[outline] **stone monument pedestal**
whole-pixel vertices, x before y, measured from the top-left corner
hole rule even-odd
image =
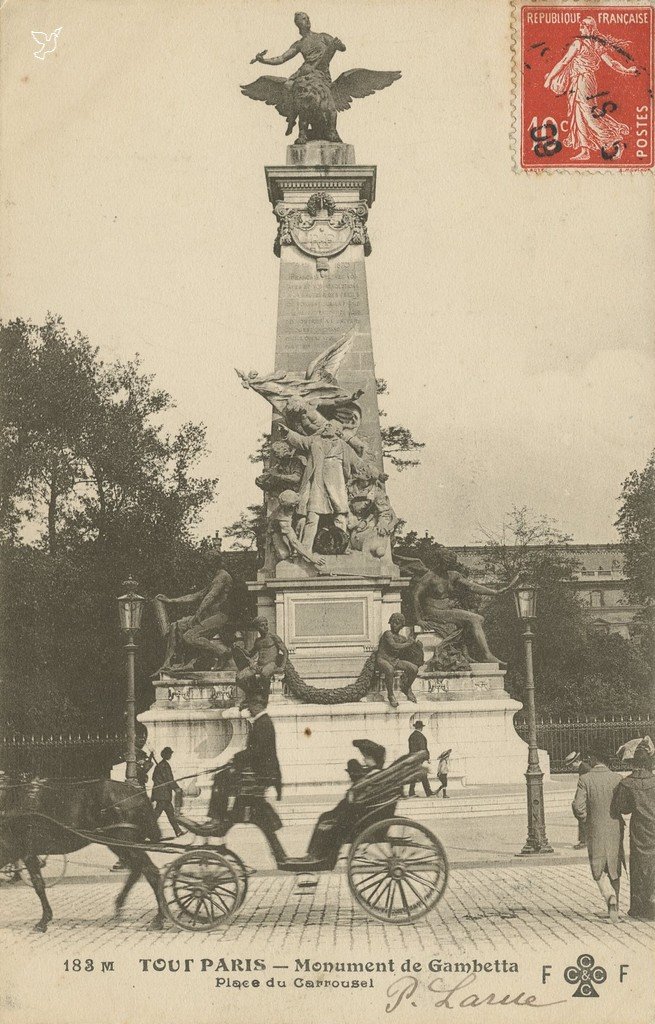
[[[410,703],[398,692],[399,707],[393,710],[380,692],[361,702],[335,705],[297,703],[282,697],[277,686],[267,710],[274,723],[286,798],[336,801],[349,783],[344,769],[348,759],[356,755],[351,741],[365,737],[385,745],[388,764],[408,751],[407,740],[415,720],[422,720],[432,759],[428,772],[434,778],[439,753],[451,747],[450,785],[523,784],[527,761],[527,744],[516,734],[512,717],[522,706],[507,695],[502,687],[504,673],[492,667],[484,675],[476,665],[476,673],[418,677],[414,685],[418,703]],[[235,706],[222,709],[203,702],[217,699],[208,694],[214,686],[228,686],[228,681],[197,678],[177,681],[164,692],[164,681],[155,682],[158,698],[151,709],[138,717],[148,730],[147,746],[157,753],[166,745],[171,746],[176,777],[200,773],[196,778],[182,782],[187,811],[202,818],[207,814],[211,784],[211,770],[227,761],[246,744],[248,725]],[[550,773],[547,752],[540,751],[540,763],[546,779]],[[194,673],[196,677],[226,676],[230,673]]]
[[[370,653],[375,649],[381,633],[387,626],[391,614],[400,611],[400,592],[408,583],[400,579],[399,570],[389,559],[374,558],[358,552],[340,556],[325,556],[325,573],[317,575],[316,570],[299,562],[278,562],[272,574],[261,571],[257,581],[248,585],[257,595],[258,615],[267,617],[273,631],[279,635],[287,647],[294,666],[303,679],[317,686],[340,686],[355,681]]]

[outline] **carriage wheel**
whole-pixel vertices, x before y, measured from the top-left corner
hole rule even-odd
[[[199,848],[177,858],[168,865],[162,875],[161,884],[167,915],[177,926],[190,931],[208,931],[218,927],[230,920],[242,902],[240,881],[237,869],[228,858],[210,849]]]
[[[39,855],[38,859],[40,871],[45,887],[51,887],[58,883],[66,874],[67,864],[67,858],[65,854],[50,854],[48,855]],[[32,887],[32,883],[29,872],[23,864],[20,869],[20,877],[22,882],[27,886]]]
[[[239,881],[239,896],[237,909],[242,905],[247,895],[248,889],[248,872],[244,863],[241,859],[235,852],[225,846],[220,851],[221,855],[233,866],[237,874]]]
[[[409,819],[397,817],[370,825],[354,839],[348,856],[347,870],[350,889],[355,899],[369,915],[379,920],[401,924],[407,924],[417,920],[432,910],[444,893],[448,877],[448,864],[445,851],[438,838],[422,825]]]

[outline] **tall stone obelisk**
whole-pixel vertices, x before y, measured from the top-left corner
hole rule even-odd
[[[513,715],[520,706],[505,693],[502,667],[489,662],[445,670],[428,662],[410,687],[422,650],[411,635],[400,640],[404,656],[383,693],[376,650],[393,612],[399,612],[402,581],[390,547],[396,520],[386,493],[366,278],[366,259],[371,251],[366,224],[375,196],[376,167],[356,164],[354,150],[337,135],[337,115],[357,99],[393,84],[401,73],[353,69],[332,80],[329,63],[345,44],[326,33],[313,33],[306,14],[294,16],[300,36],[282,56],[267,58],[264,50],[250,62],[279,65],[299,55],[304,61],[288,79],[266,74],[242,89],[244,95],[274,107],[287,121],[287,135],[298,124],[298,138],[287,150],[286,165],[266,167],[267,190],[278,226],[273,248],[280,261],[275,368],[273,373],[239,373],[244,386],[262,396],[273,409],[272,444],[258,483],[265,495],[267,533],[263,564],[249,587],[274,636],[266,641],[265,623],[250,623],[252,641],[258,632],[262,641],[251,649],[261,684],[267,669],[274,669],[268,709],[274,723],[286,792],[314,796],[343,790],[343,765],[351,755],[353,737],[375,738],[393,758],[406,751],[408,726],[418,717],[425,722],[433,749],[452,747],[451,782],[518,782],[525,766],[526,748],[514,730]],[[155,679],[156,702],[141,718],[155,746],[172,745],[181,773],[201,771],[197,804],[206,807],[212,771],[245,745],[246,726],[235,705],[249,686],[237,669],[236,644],[233,663],[220,671],[188,671],[186,664]],[[434,654],[438,639],[436,632],[422,634],[423,650]],[[274,661],[258,661],[274,645]],[[394,637],[386,634],[385,658]]]
[[[311,363],[351,330],[355,336],[338,370],[339,387],[358,396],[355,401],[339,408],[336,414],[354,434],[354,443],[361,442],[378,471],[382,471],[382,451],[365,264],[371,248],[367,230],[368,213],[375,197],[375,167],[357,165],[351,145],[321,141],[287,147],[287,165],[266,167],[268,194],[279,225],[273,248],[280,261],[275,370],[304,374]],[[354,550],[338,555],[325,555],[326,565],[322,573],[299,561],[268,562],[252,588],[258,592],[258,611],[274,622],[276,630],[293,653],[294,664],[303,678],[326,686],[343,685],[355,679],[392,613],[400,609],[400,573],[392,560],[390,543],[381,557]]]

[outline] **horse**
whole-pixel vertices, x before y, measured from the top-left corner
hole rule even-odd
[[[129,783],[106,780],[70,781],[35,779],[25,782],[16,782],[0,777],[0,864],[23,862],[29,873],[33,887],[40,899],[43,914],[34,929],[45,932],[54,914],[47,898],[38,858],[50,854],[66,854],[80,849],[96,841],[104,844],[129,867],[129,875],[115,902],[115,914],[119,916],[128,894],[141,875],[145,877],[156,896],[158,911],[150,926],[159,929],[163,926],[165,909],[159,883],[159,872],[144,850],[112,844],[111,838],[137,843],[161,841],[161,836],[147,792]],[[88,833],[97,833],[97,841],[90,837]]]

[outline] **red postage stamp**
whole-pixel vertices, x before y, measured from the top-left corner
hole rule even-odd
[[[653,165],[653,8],[649,6],[545,6],[535,4],[520,6],[521,107],[520,116],[520,158],[522,169],[533,170],[556,168],[650,169]]]

